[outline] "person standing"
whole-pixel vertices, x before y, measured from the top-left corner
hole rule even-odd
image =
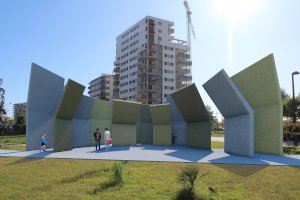
[[[104,132],[105,139],[105,143],[106,151],[108,151],[110,147],[108,146],[110,145],[112,141],[110,132],[107,127],[106,129],[105,127],[105,134]]]
[[[98,127],[94,133],[95,142],[96,152],[98,147],[99,149],[100,151],[100,147],[101,143],[100,144],[101,140],[101,133],[99,129]]]
[[[46,133],[42,133],[41,139],[40,143],[41,141],[41,149],[39,149],[43,152],[46,151],[46,143],[47,145],[46,138]]]

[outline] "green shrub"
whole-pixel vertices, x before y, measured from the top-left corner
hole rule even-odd
[[[112,173],[111,182],[117,183],[115,184],[117,185],[123,185],[124,181],[123,183],[123,168],[122,163],[116,162],[113,165],[112,169]]]

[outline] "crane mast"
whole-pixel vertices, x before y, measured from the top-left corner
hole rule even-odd
[[[192,14],[189,4],[187,0],[184,0],[183,2],[185,9],[186,13],[186,17],[187,33],[187,42],[189,46],[190,61],[191,59],[192,49],[191,44],[191,40],[192,34],[194,39],[196,38],[195,35],[194,29],[193,27],[192,20],[191,16]]]

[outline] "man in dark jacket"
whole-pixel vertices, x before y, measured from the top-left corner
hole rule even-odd
[[[95,142],[96,150],[97,150],[98,146],[100,151],[100,145],[101,137],[101,133],[99,129],[98,127],[94,133]]]

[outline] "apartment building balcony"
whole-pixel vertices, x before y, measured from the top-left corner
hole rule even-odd
[[[181,80],[179,81],[183,80],[188,81],[192,81],[192,75],[188,74],[189,75],[180,75],[176,76],[177,80]]]
[[[155,26],[155,21],[151,19],[148,19],[148,24],[151,26]]]
[[[121,61],[117,60],[114,62],[114,66],[120,66],[120,62]]]
[[[177,55],[178,60],[185,60],[190,59],[190,55],[186,53],[182,52],[179,52]]]
[[[151,34],[155,34],[155,30],[153,26],[149,26],[148,29],[148,33]]]
[[[170,35],[174,33],[174,29],[169,27],[168,32],[169,36]]]
[[[177,60],[177,65],[180,66],[191,66],[192,65],[192,61],[184,60],[179,60],[178,62]]]

